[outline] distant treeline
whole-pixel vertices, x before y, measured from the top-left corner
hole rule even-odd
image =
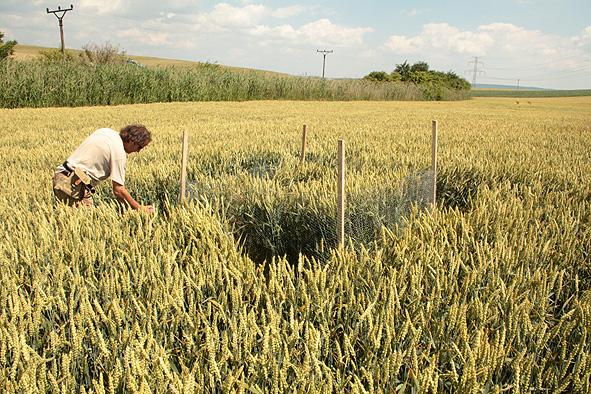
[[[116,63],[96,64],[85,62],[36,60],[24,62],[7,59],[0,63],[0,106],[7,108],[32,107],[111,105],[162,102],[206,101],[287,100],[456,100],[469,98],[469,92],[441,87],[434,96],[430,86],[412,83],[377,84],[366,80],[323,80],[318,78],[286,76],[269,73],[235,70],[212,64],[202,64],[192,67],[148,68],[129,63]]]
[[[469,91],[471,87],[470,83],[465,79],[459,76],[452,71],[446,72],[431,70],[426,62],[421,61],[411,65],[406,61],[401,64],[397,64],[395,68],[392,72],[388,73],[384,71],[374,71],[365,76],[364,79],[378,83],[396,84],[401,82],[414,84],[421,87],[425,99],[430,100],[445,100],[446,91],[452,90],[459,94]]]

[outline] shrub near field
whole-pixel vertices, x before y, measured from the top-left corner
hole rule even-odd
[[[30,107],[110,105],[163,102],[268,100],[280,99],[285,100],[415,100],[432,99],[422,86],[402,83],[379,85],[363,80],[324,80],[317,78],[296,77],[269,73],[236,71],[210,64],[202,64],[192,67],[149,68],[128,64],[109,64],[89,65],[69,62],[57,63],[34,61],[0,61],[0,107],[11,108]],[[439,100],[456,100],[469,98],[469,92],[442,89]]]
[[[452,103],[278,102],[162,104],[110,107],[0,110],[0,161],[5,173],[0,183],[0,387],[7,392],[203,392],[522,392],[539,391],[587,393],[591,390],[590,348],[591,150],[588,98],[535,100],[530,107],[515,106],[514,100],[486,99]],[[409,173],[429,166],[430,119],[440,121],[440,191],[437,209],[424,211],[409,208],[386,230],[377,229],[374,242],[363,247],[353,242],[343,250],[290,262],[281,256],[262,262],[247,257],[252,235],[271,244],[278,239],[303,247],[300,236],[335,211],[336,139],[346,139],[348,208],[357,211],[371,195],[374,217],[397,208],[396,191]],[[100,188],[92,211],[52,206],[50,182],[52,170],[97,126],[119,126],[140,120],[153,130],[154,142],[128,162],[128,187],[134,195],[159,207],[156,216],[118,211],[107,186]],[[189,173],[195,199],[185,206],[177,206],[181,130],[191,131]],[[309,163],[298,165],[299,134],[303,123],[309,124]],[[265,168],[265,176],[252,168]]]

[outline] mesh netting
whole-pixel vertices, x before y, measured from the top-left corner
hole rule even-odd
[[[326,256],[337,243],[336,179],[317,174],[314,169],[287,171],[280,161],[273,157],[273,160],[245,161],[240,167],[218,177],[206,176],[188,183],[188,199],[202,200],[219,205],[225,220],[252,259],[259,261],[268,260],[275,256],[286,256],[291,261],[297,261],[300,253],[320,259]],[[368,247],[381,236],[383,227],[390,228],[403,225],[403,218],[415,207],[422,209],[429,205],[432,192],[433,172],[429,170],[411,171],[403,178],[369,177],[353,173],[347,175],[345,222],[345,239],[356,248]]]

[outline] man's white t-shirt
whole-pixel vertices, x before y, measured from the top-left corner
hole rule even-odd
[[[84,140],[81,144],[72,154],[67,160],[68,166],[72,168],[80,168],[84,171],[92,178],[92,182],[94,186],[100,182],[110,177],[112,181],[124,186],[126,158],[123,142],[118,132],[109,128],[102,128],[97,130]],[[60,166],[58,170],[64,169]]]

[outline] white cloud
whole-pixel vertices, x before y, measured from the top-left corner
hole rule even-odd
[[[164,46],[182,48],[203,48],[206,42],[215,42],[231,51],[231,47],[226,44],[231,41],[235,43],[242,42],[252,48],[282,45],[282,48],[301,48],[305,46],[328,46],[332,48],[361,47],[366,33],[374,30],[368,27],[348,27],[334,23],[327,18],[323,18],[297,26],[289,23],[273,24],[274,21],[280,21],[316,8],[298,5],[278,8],[272,8],[256,3],[248,3],[234,5],[227,3],[219,3],[206,12],[190,13],[173,12],[165,9],[139,25],[114,31],[110,38],[105,34],[103,38],[115,42],[124,42],[121,47],[130,48],[145,45],[151,47]],[[118,17],[119,21],[126,18]]]
[[[225,3],[220,3],[215,5],[212,11],[199,13],[181,18],[191,25],[191,29],[195,31],[216,32],[220,32],[239,29],[254,28],[262,23],[264,19],[272,16],[273,11],[263,5],[257,4],[247,4],[238,7]]]
[[[582,32],[580,36],[576,36],[572,38],[572,44],[579,50],[585,53],[587,53],[588,57],[587,56],[588,60],[591,64],[591,26],[585,28]]]
[[[385,45],[388,50],[401,53],[415,53],[430,49],[449,51],[461,54],[476,55],[482,55],[491,45],[493,41],[489,34],[485,32],[478,32],[462,31],[457,28],[445,23],[434,23],[425,25],[422,31],[419,35],[412,37],[400,36],[394,35],[389,38]]]
[[[246,27],[254,25],[260,21],[268,12],[267,8],[262,5],[257,5],[249,4],[242,7],[235,7],[226,3],[220,3],[215,6],[213,11],[199,15],[197,20],[200,20],[207,24],[211,23],[220,27]]]
[[[392,35],[388,40],[385,45],[386,48],[392,51],[397,52],[405,53],[407,54],[416,53],[423,49],[424,45],[424,40],[420,37],[414,37],[408,38],[404,36]]]
[[[299,37],[299,32],[294,28],[290,25],[282,25],[274,27],[270,27],[265,25],[258,25],[249,30],[249,34],[256,36],[264,36],[269,39],[276,38],[291,40],[295,40]]]
[[[261,37],[260,45],[268,45],[268,42],[286,41],[298,44],[304,43],[317,45],[354,46],[362,44],[364,34],[374,30],[367,27],[347,27],[335,24],[325,17],[298,27],[289,24],[273,25],[269,23],[274,19],[285,19],[306,12],[308,8],[298,5],[274,9],[258,4],[246,4],[242,6],[235,6],[225,3],[221,3],[216,5],[212,11],[198,14],[186,21],[192,24],[191,29],[197,32],[230,32]]]
[[[220,2],[205,10],[193,0],[171,0],[156,8],[154,0],[114,0],[107,2],[100,0],[81,0],[74,7],[75,17],[68,18],[65,36],[78,38],[78,47],[90,41],[97,42],[119,42],[122,47],[129,48],[139,47],[144,44],[151,46],[164,45],[175,45],[179,41],[212,40],[219,41],[224,40],[224,47],[231,40],[245,40],[254,36],[258,40],[248,42],[249,46],[284,44],[299,47],[303,45],[322,45],[338,47],[352,47],[362,45],[365,34],[374,30],[368,27],[344,26],[333,22],[324,15],[328,13],[318,7],[299,4],[277,7],[266,6],[256,1],[243,0],[235,3]],[[13,16],[23,21],[11,20],[5,25],[20,25],[21,29],[26,29],[23,16]],[[298,16],[308,17],[308,23],[295,24],[292,18]],[[10,15],[0,15],[0,22]],[[321,13],[323,17],[310,18]],[[73,41],[67,40],[72,45]],[[91,17],[93,22],[89,23]]]
[[[171,41],[169,39],[169,34],[164,32],[148,32],[141,30],[137,28],[128,28],[130,29],[125,29],[118,32],[117,35],[120,38],[129,39],[141,42],[144,44],[153,45],[160,45],[171,44]]]
[[[305,38],[311,41],[319,43],[348,46],[354,46],[362,44],[364,34],[373,31],[373,29],[364,27],[360,28],[349,28],[334,24],[327,19],[319,19],[321,20],[304,25],[300,30]]]
[[[307,9],[306,7],[298,5],[293,5],[295,6],[291,6],[280,8],[271,12],[271,14],[273,17],[282,19],[292,17],[300,14],[306,11]]]
[[[363,35],[374,30],[370,28],[349,28],[334,24],[329,19],[321,19],[304,25],[299,28],[295,28],[290,25],[283,25],[274,27],[270,27],[262,25],[255,27],[248,32],[256,36],[261,36],[267,40],[287,40],[296,43],[303,43],[319,45],[328,45],[346,47],[362,45],[363,39]]]
[[[488,32],[493,38],[494,44],[488,52],[490,56],[494,56],[506,59],[511,59],[512,63],[537,64],[541,62],[552,62],[555,69],[560,69],[560,67],[569,67],[574,66],[572,62],[568,60],[574,57],[584,57],[585,53],[583,48],[585,45],[585,30],[581,37],[564,37],[545,33],[535,30],[530,30],[510,24],[500,23],[485,25],[479,27],[480,30]],[[587,43],[591,42],[588,38]],[[585,54],[588,58],[589,53]]]
[[[272,9],[260,4],[256,4],[246,3],[242,6],[234,6],[227,3],[220,3],[215,5],[213,10],[209,12],[199,13],[189,18],[195,25],[195,30],[216,31],[224,31],[237,28],[248,28],[257,30],[264,26],[263,22],[270,19],[286,19],[301,14],[308,10],[307,7],[296,5],[274,9]]]
[[[583,30],[582,38],[581,36],[582,41],[587,41],[587,42],[591,41],[591,26],[587,27]]]
[[[117,12],[123,12],[124,4],[123,0],[112,0],[108,1],[98,0],[80,0],[79,4],[75,5],[75,9],[80,8],[83,12],[87,12],[100,15],[116,13]]]

